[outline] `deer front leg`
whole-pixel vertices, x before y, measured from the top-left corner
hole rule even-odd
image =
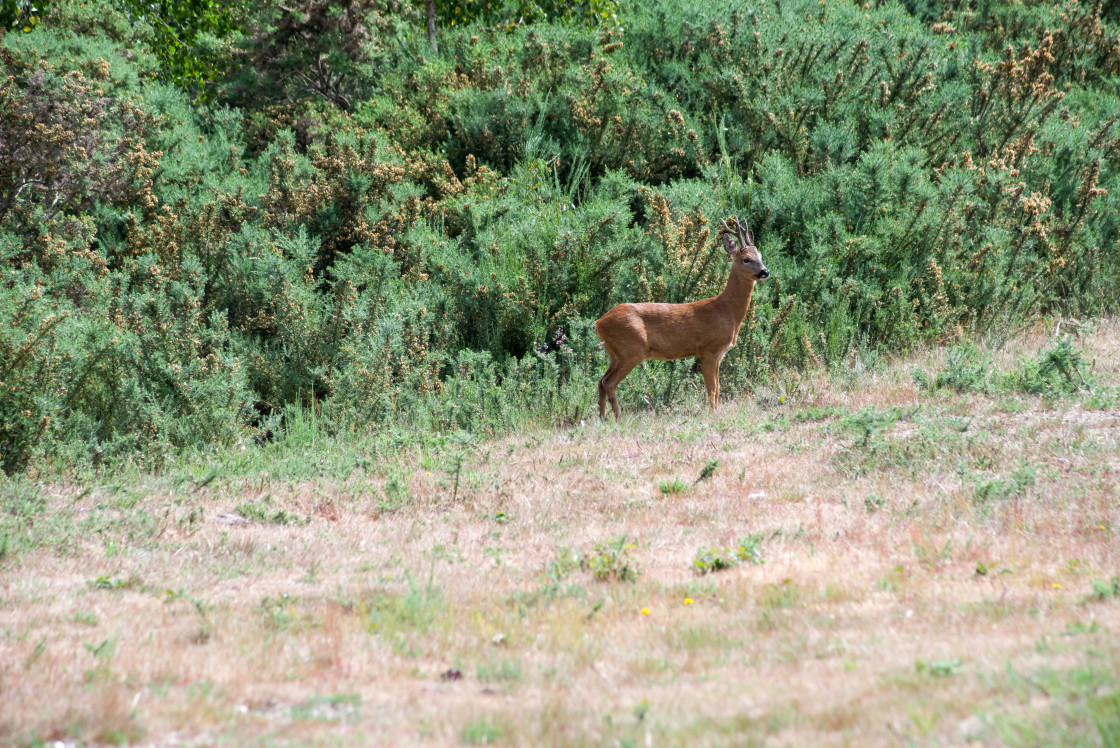
[[[710,353],[701,355],[701,369],[705,382],[707,393],[707,398],[710,409],[715,410],[717,404],[719,399],[719,381],[718,376],[722,355]]]

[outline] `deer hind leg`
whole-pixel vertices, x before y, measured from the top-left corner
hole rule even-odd
[[[617,371],[618,365],[615,359],[611,358],[606,372],[598,383],[599,413],[601,418],[605,417],[606,413],[606,404],[608,397],[607,383],[610,379],[613,373]]]
[[[611,405],[616,421],[621,418],[621,412],[617,397],[617,388],[619,383],[640,363],[640,359],[633,362],[622,360],[613,361],[607,373],[600,382],[600,393],[601,403],[604,395]],[[605,410],[601,404],[601,414],[605,415]]]
[[[723,355],[709,353],[701,356],[701,368],[704,379],[707,392],[707,401],[710,409],[714,410],[718,404],[719,398],[719,369]]]

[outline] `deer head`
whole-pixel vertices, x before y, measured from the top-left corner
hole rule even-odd
[[[734,264],[733,272],[744,272],[753,280],[760,281],[769,277],[770,272],[763,263],[760,254],[755,246],[753,234],[738,217],[733,217],[735,225],[734,229],[728,224],[727,220],[723,220],[722,242],[725,250],[732,259]]]

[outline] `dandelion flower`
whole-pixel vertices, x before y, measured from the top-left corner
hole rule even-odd
[[[1054,583],[1051,585],[1053,589],[1060,589],[1061,585],[1057,583]]]
[[[692,598],[687,598],[687,596],[684,600],[684,605],[689,605],[693,604],[693,602]]]
[[[649,615],[651,611],[648,607],[643,607],[640,612],[643,615]]]

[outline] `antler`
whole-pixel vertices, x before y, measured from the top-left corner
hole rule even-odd
[[[745,225],[738,216],[732,216],[735,221],[735,229],[731,228],[726,219],[720,221],[726,232],[736,236],[739,241],[741,247],[745,247],[751,244],[747,237]]]
[[[737,215],[736,217],[737,235],[741,242],[741,246],[745,247],[752,244],[747,237],[745,224]]]

